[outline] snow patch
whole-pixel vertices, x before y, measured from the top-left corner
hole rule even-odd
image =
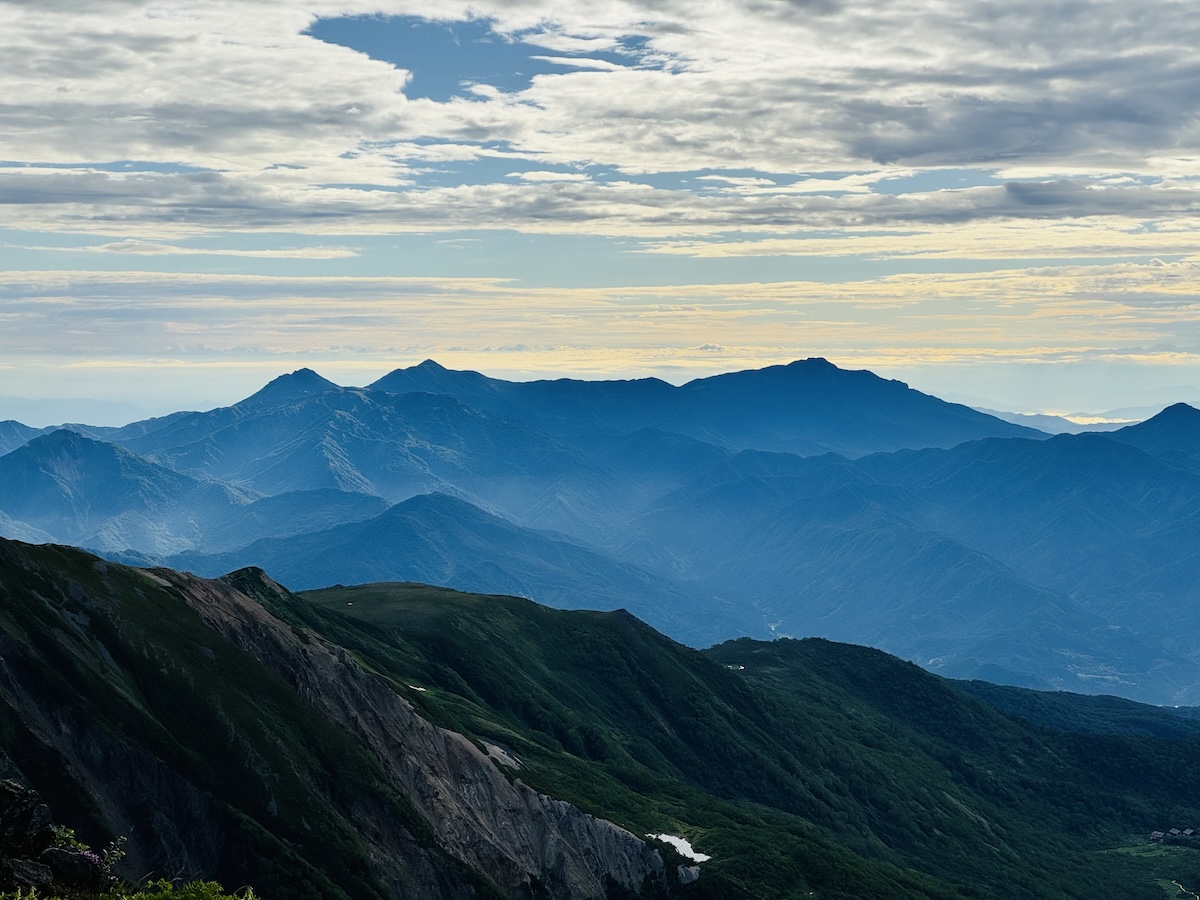
[[[696,862],[704,862],[710,860],[712,857],[706,854],[696,852],[692,847],[689,841],[681,837],[664,834],[647,834],[648,837],[670,844],[683,856]]]

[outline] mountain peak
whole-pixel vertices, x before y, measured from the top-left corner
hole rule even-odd
[[[1160,433],[1168,430],[1177,431],[1181,429],[1200,429],[1200,410],[1184,402],[1179,402],[1165,408],[1156,415],[1142,422],[1122,428],[1115,434],[1135,434]]]
[[[1158,414],[1151,418],[1166,421],[1180,421],[1193,422],[1200,421],[1200,410],[1184,402],[1179,402],[1165,408]]]
[[[66,428],[59,428],[31,439],[26,446],[39,451],[57,449],[63,447],[72,447],[95,446],[111,447],[115,445],[97,441],[90,439],[76,431]]]
[[[496,385],[503,384],[471,370],[456,370],[448,369],[432,359],[426,359],[420,363],[406,368],[397,368],[368,386],[369,390],[397,393],[423,392],[454,395],[468,404],[472,396],[481,392],[486,394],[494,392]]]
[[[301,368],[289,374],[278,376],[256,393],[242,401],[239,405],[265,402],[278,403],[298,399],[332,390],[340,390],[339,386],[320,375],[310,368]]]
[[[296,370],[290,374],[282,375],[270,382],[268,386],[284,384],[293,387],[321,387],[326,389],[330,387],[338,387],[331,382],[321,376],[312,369],[305,367]]]
[[[1186,457],[1200,461],[1200,452],[1196,451],[1200,443],[1200,410],[1183,402],[1169,406],[1148,420],[1116,430],[1110,433],[1115,440],[1128,444],[1155,455],[1166,455]]]

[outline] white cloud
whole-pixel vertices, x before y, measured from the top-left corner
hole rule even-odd
[[[99,245],[73,247],[25,247],[20,249],[65,252],[103,253],[139,256],[223,256],[265,259],[297,259],[320,260],[354,258],[359,255],[358,251],[347,247],[321,246],[269,249],[203,248],[177,246],[163,243],[130,239]]]
[[[528,182],[558,182],[563,181],[586,182],[590,180],[587,175],[580,173],[567,173],[546,171],[509,172],[509,177]]]
[[[312,203],[314,217],[372,216],[382,204],[371,191],[345,192],[332,202],[325,185],[372,185],[403,192],[414,189],[422,160],[478,157],[501,142],[510,154],[557,164],[603,164],[631,174],[729,168],[792,176],[858,170],[837,180],[793,178],[788,193],[867,192],[887,167],[990,166],[1019,172],[1050,171],[1084,173],[1149,173],[1200,174],[1196,160],[1177,156],[1177,147],[1200,146],[1200,75],[1191,64],[1200,24],[1179,2],[1156,5],[1153,15],[1131,2],[1056,4],[931,1],[861,5],[756,3],[619,2],[471,4],[472,15],[494,17],[502,28],[540,28],[530,39],[559,53],[611,49],[620,35],[641,35],[650,65],[636,69],[565,57],[574,70],[537,77],[529,89],[514,95],[479,86],[478,100],[406,100],[407,71],[301,34],[317,14],[420,13],[425,7],[401,0],[184,4],[181,0],[87,4],[8,4],[0,14],[0,92],[7,100],[0,157],[40,165],[135,160],[199,167],[235,201],[227,207],[214,198],[192,208],[195,189],[174,193],[185,183],[132,177],[122,191],[138,209],[112,209],[111,184],[93,195],[73,171],[43,170],[44,196],[72,197],[74,208],[51,228],[109,218],[148,229],[190,211],[195,228],[257,227],[259,219],[276,224],[279,207]],[[1043,188],[1009,196],[1014,209],[1034,204],[1070,215],[1104,206],[1096,200]],[[540,204],[526,198],[497,227],[537,226]],[[596,205],[574,219],[621,216],[626,200],[596,193]],[[731,194],[773,189],[767,178],[725,181]],[[453,212],[458,196],[418,191],[421,206],[445,202]],[[438,7],[446,18],[467,15],[466,3]],[[37,202],[36,193],[24,198],[9,187],[9,202]],[[690,199],[669,200],[675,218]],[[1114,194],[1107,206],[1132,203]],[[857,208],[838,204],[848,218]]]

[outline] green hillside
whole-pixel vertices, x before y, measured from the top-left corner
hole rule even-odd
[[[1155,855],[1114,851],[1139,845],[1156,828],[1200,822],[1200,781],[1180,761],[1197,756],[1200,740],[1063,735],[1008,717],[928,673],[879,652],[822,641],[733,642],[700,654],[667,640],[625,613],[560,612],[512,598],[477,596],[413,585],[371,585],[305,593],[313,608],[279,610],[335,638],[383,676],[407,688],[413,701],[453,728],[502,746],[523,762],[517,777],[640,832],[681,834],[711,857],[694,889],[702,896],[840,896],[1107,897],[1117,883],[1124,898],[1161,897],[1164,876],[1200,884],[1200,854]]]
[[[217,879],[232,890],[247,884],[268,900],[298,897],[406,898],[565,897],[801,898],[1163,898],[1200,884],[1200,850],[1186,839],[1149,844],[1150,831],[1200,826],[1200,735],[1190,720],[1136,704],[955,684],[877,651],[825,641],[733,641],[701,652],[674,643],[625,612],[560,611],[511,597],[473,595],[413,584],[379,584],[292,594],[252,568],[214,582],[167,570],[130,570],[69,548],[0,542],[0,772],[36,786],[60,820],[96,846],[125,833],[135,873]],[[529,791],[529,787],[642,835],[679,835],[710,859],[695,864],[666,843],[654,842],[668,866],[662,878],[632,840]],[[596,871],[622,874],[591,881],[582,868],[604,857]]]

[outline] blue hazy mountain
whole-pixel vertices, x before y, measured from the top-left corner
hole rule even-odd
[[[846,372],[820,359],[702,379],[677,388],[659,380],[508,382],[427,363],[394,372],[367,388],[344,388],[304,369],[276,379],[238,404],[204,412],[183,412],[118,428],[38,436],[0,459],[0,532],[23,539],[77,543],[148,563],[163,561],[215,575],[251,563],[298,587],[399,578],[530,596],[559,607],[630,608],[676,638],[695,644],[741,634],[818,635],[879,646],[943,673],[1030,685],[1113,692],[1155,702],[1200,703],[1199,654],[1191,612],[1200,599],[1200,464],[1195,460],[1198,411],[1182,405],[1112,434],[1048,435],[1010,425],[864,372]],[[28,436],[23,426],[8,424],[11,441]]]
[[[489,378],[478,373],[447,370],[431,360],[409,368],[395,370],[371,385],[371,389],[399,393],[422,391],[450,394],[477,408],[520,418],[553,433],[586,433],[598,430],[629,432],[648,426],[728,447],[787,451],[807,455],[831,451],[852,455],[911,447],[949,447],[965,441],[994,436],[1044,437],[1043,432],[1008,423],[965,406],[949,403],[865,371],[847,371],[816,357],[783,365],[701,378],[677,388],[656,378],[625,381],[584,381],[569,379],[517,382]]]
[[[1120,429],[1111,435],[1114,439],[1138,448],[1148,453],[1179,464],[1200,469],[1200,410],[1184,403],[1178,403],[1164,409],[1161,413],[1143,422]]]
[[[1200,699],[1194,617],[1200,559],[1200,476],[1114,439],[1090,434],[1035,441],[1016,439],[972,442],[953,448],[878,454],[856,460],[833,455],[805,459],[780,454],[742,453],[723,462],[695,482],[668,494],[609,541],[610,552],[662,573],[696,580],[757,606],[783,634],[817,634],[879,646],[949,674],[1020,683],[1020,671],[1059,688],[1108,691],[1165,702],[1195,702]]]
[[[262,391],[235,406],[176,418],[163,428],[128,438],[117,434],[113,439],[169,468],[197,477],[218,479],[266,494],[322,488],[376,495],[391,503],[432,491],[450,492],[500,512],[523,524],[585,534],[629,513],[621,498],[629,491],[617,477],[576,449],[521,422],[471,408],[454,397],[424,393],[395,394],[337,387],[304,370],[275,380]]]
[[[0,459],[0,533],[24,540],[40,538],[88,546],[103,551],[131,549],[153,554],[172,553],[195,547],[215,549],[242,545],[264,534],[293,534],[323,520],[326,525],[365,518],[387,506],[380,498],[329,491],[306,491],[268,497],[220,482],[193,478],[143,458],[123,447],[62,429],[38,437]]]
[[[397,581],[439,584],[463,590],[523,596],[557,608],[611,610],[625,608],[661,630],[691,644],[704,646],[733,635],[768,636],[764,618],[712,595],[701,584],[687,584],[655,576],[631,564],[618,561],[554,534],[523,528],[454,497],[437,493],[411,498],[370,519],[290,538],[264,538],[238,550],[217,554],[186,553],[162,559],[165,564],[209,576],[248,566],[259,567],[302,590],[341,583]]]
[[[54,535],[56,540],[110,550],[133,546],[163,553],[184,548],[204,522],[228,513],[235,507],[251,501],[252,496],[222,484],[200,481],[148,461],[117,445],[96,441],[71,431],[59,430],[35,439],[0,459],[0,509],[12,518]]]
[[[36,428],[11,420],[0,421],[0,455],[4,455],[21,446],[41,434],[53,429]]]

